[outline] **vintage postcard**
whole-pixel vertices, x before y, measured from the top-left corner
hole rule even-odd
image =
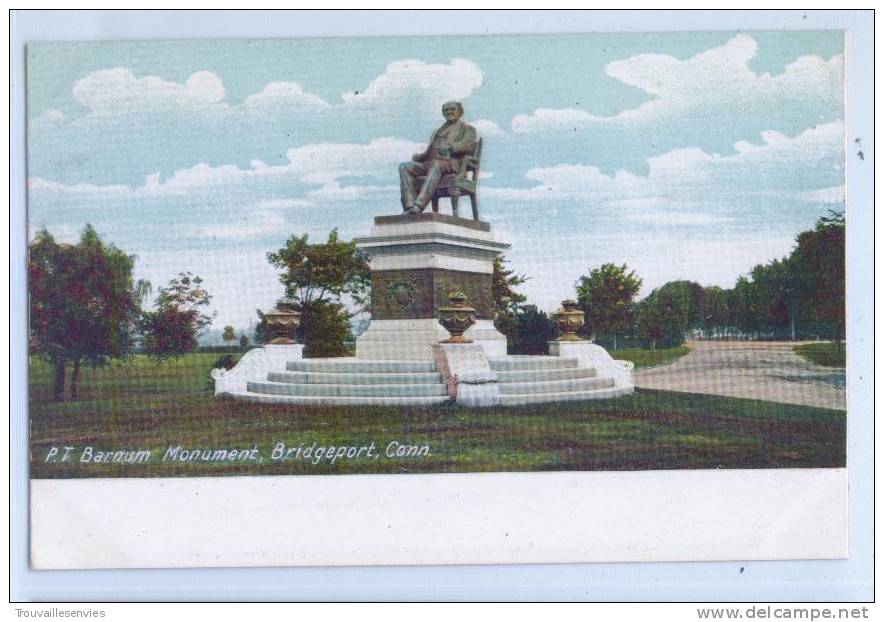
[[[555,35],[82,42],[34,42],[27,46],[27,154],[31,559],[34,568],[62,568],[834,558],[847,554],[846,373],[844,31],[772,31],[613,33]]]

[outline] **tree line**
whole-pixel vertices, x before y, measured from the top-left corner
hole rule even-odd
[[[799,234],[792,252],[786,257],[755,266],[748,275],[739,277],[734,287],[704,286],[689,280],[670,281],[655,289],[642,300],[636,301],[643,280],[625,265],[605,264],[580,277],[575,286],[574,296],[585,315],[586,322],[580,334],[616,349],[619,341],[650,348],[679,346],[690,333],[700,338],[775,339],[825,338],[839,343],[845,336],[845,222],[843,213],[832,212],[818,220],[814,228]],[[534,306],[510,294],[507,303],[498,312],[496,324],[510,339],[513,353],[545,353],[547,336],[554,334],[552,319]],[[495,282],[499,287],[520,285],[526,278],[505,269],[500,261],[495,270]]]

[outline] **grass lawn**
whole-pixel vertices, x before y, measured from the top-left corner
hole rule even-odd
[[[610,400],[471,410],[451,405],[430,408],[360,407],[301,407],[248,404],[212,396],[207,374],[218,353],[197,353],[159,365],[140,355],[102,368],[81,370],[81,398],[61,403],[51,401],[52,382],[50,366],[34,358],[31,363],[31,475],[37,478],[182,476],[276,474],[466,472],[485,471],[602,470],[815,467],[845,466],[845,413],[840,411],[713,396],[641,390],[633,395]],[[279,442],[289,447],[365,446],[374,442],[379,458],[313,462],[300,459],[273,461],[270,453]],[[179,445],[186,449],[257,449],[259,459],[246,462],[185,462],[161,460],[169,447]],[[145,449],[151,451],[151,461],[141,464],[85,463],[78,461],[86,446],[96,451]],[[387,457],[385,448],[392,442],[429,448],[427,456]],[[68,462],[45,462],[52,447],[73,447]]]
[[[830,342],[823,342],[800,345],[793,349],[799,355],[813,363],[824,366],[844,368],[846,364],[846,345],[843,343],[838,344]]]
[[[652,367],[671,363],[686,355],[691,349],[686,346],[679,346],[677,347],[656,349],[656,350],[634,348],[614,350],[610,351],[611,356],[615,359],[632,361],[636,369]]]

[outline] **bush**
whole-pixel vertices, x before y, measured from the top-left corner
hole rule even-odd
[[[231,354],[225,354],[217,359],[212,365],[211,369],[223,369],[228,370],[233,368],[236,365],[238,358]]]
[[[495,325],[498,330],[508,337],[508,354],[548,354],[548,342],[555,339],[557,335],[555,323],[542,311],[538,310],[535,305],[524,305],[517,312],[501,313],[495,321]]]

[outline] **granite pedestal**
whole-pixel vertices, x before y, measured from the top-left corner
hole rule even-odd
[[[368,255],[372,275],[371,288],[371,321],[367,330],[357,338],[356,357],[362,359],[387,360],[433,360],[432,345],[450,336],[437,320],[437,308],[448,305],[448,295],[456,290],[466,294],[468,303],[476,308],[478,322],[464,334],[484,348],[489,358],[506,356],[506,338],[494,328],[492,320],[492,276],[495,257],[508,249],[509,245],[496,240],[488,223],[434,213],[375,217],[371,235],[356,239],[357,246]]]

